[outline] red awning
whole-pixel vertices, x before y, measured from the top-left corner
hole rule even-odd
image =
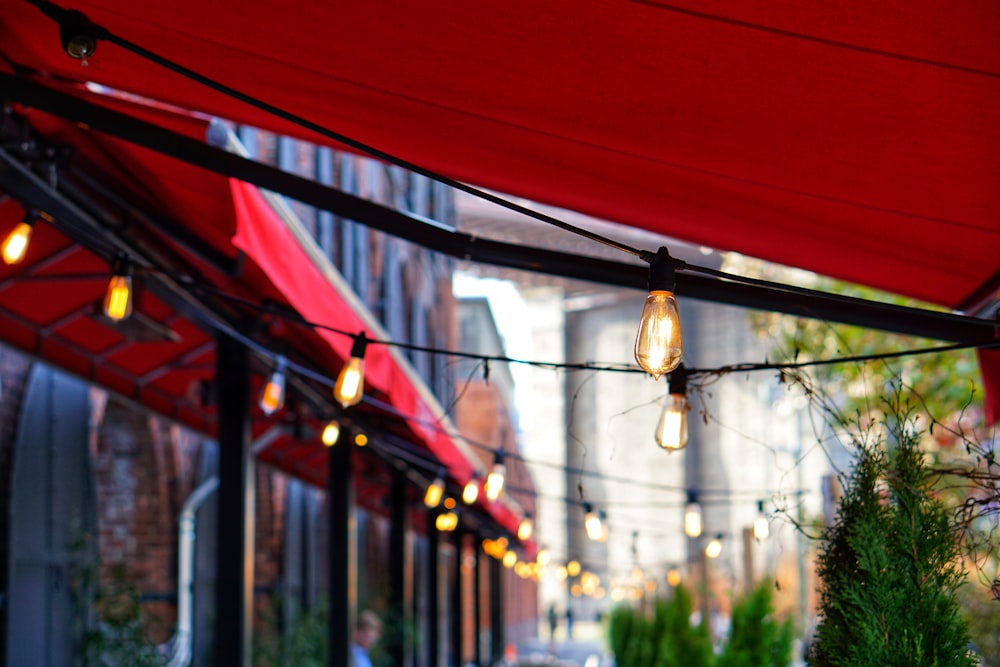
[[[714,1],[587,3],[574,2],[298,3],[292,6],[255,0],[205,2],[137,3],[120,0],[81,0],[70,5],[113,34],[310,121],[458,179],[721,249],[729,249],[956,308],[978,307],[997,293],[1000,249],[1000,131],[1000,5],[971,1],[942,4],[930,0],[830,3]],[[318,138],[139,57],[105,41],[85,66],[63,54],[54,22],[25,0],[2,0],[0,47],[7,65],[29,76],[98,82],[191,109],[307,138]]]
[[[55,145],[73,147],[74,176],[87,173],[124,198],[159,216],[157,223],[134,217],[116,234],[154,252],[165,265],[155,276],[138,272],[136,314],[118,326],[102,316],[100,304],[111,273],[107,260],[73,240],[59,224],[37,223],[24,262],[13,267],[0,262],[0,339],[207,435],[215,431],[215,409],[202,393],[202,385],[214,376],[214,332],[199,319],[196,307],[165,294],[163,284],[191,277],[201,289],[258,304],[269,302],[293,309],[304,319],[379,339],[388,338],[323,257],[310,252],[311,239],[292,222],[283,221],[255,187],[216,175],[149,150],[92,132],[43,113],[28,111],[31,126]],[[357,417],[375,418],[398,437],[406,438],[445,466],[459,485],[471,479],[478,459],[459,438],[429,391],[395,349],[371,344],[366,357],[366,391],[378,398],[378,405],[356,407]],[[350,352],[350,337],[278,319],[263,319],[271,338],[282,341],[291,356],[334,378]],[[317,438],[323,415],[312,414],[304,436],[287,433],[271,440],[258,454],[260,459],[320,487],[326,480],[326,450]],[[186,135],[205,137],[207,120],[111,98],[105,102]],[[515,533],[520,517],[504,502],[486,503],[486,511],[504,528]],[[11,230],[25,213],[20,203],[8,198],[0,204],[0,229]],[[287,421],[282,413],[268,417],[255,409],[252,430],[256,437]],[[186,232],[214,253],[215,263],[182,241]],[[238,273],[228,273],[222,265],[241,256]],[[242,308],[234,299],[222,299],[221,307]],[[257,388],[270,367],[257,367]]]

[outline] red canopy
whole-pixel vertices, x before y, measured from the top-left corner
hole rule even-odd
[[[979,307],[997,293],[1000,249],[1000,131],[1000,5],[969,0],[942,4],[928,0],[813,2],[718,0],[710,2],[441,2],[283,3],[237,0],[136,3],[124,0],[81,0],[70,5],[113,34],[322,126],[461,180],[722,249],[729,249],[957,308]],[[7,65],[37,76],[87,80],[281,132],[318,138],[104,41],[85,67],[62,52],[55,23],[25,0],[1,0],[0,47]]]
[[[0,339],[197,430],[211,435],[215,428],[215,410],[200,389],[213,375],[215,346],[212,328],[205,326],[196,306],[164,293],[164,284],[192,277],[199,287],[224,296],[220,306],[239,311],[238,298],[257,304],[269,302],[294,309],[302,318],[353,333],[364,331],[375,340],[386,338],[373,318],[337,278],[337,274],[309,251],[310,240],[297,233],[295,225],[281,220],[258,189],[119,140],[100,135],[43,113],[28,111],[28,121],[45,139],[77,151],[74,163],[128,200],[149,202],[160,218],[156,223],[137,217],[117,233],[158,257],[157,275],[137,271],[136,313],[118,326],[101,316],[100,303],[111,272],[107,261],[68,236],[62,219],[55,225],[37,222],[24,262],[12,266],[0,262]],[[473,476],[475,455],[454,434],[441,408],[403,358],[389,347],[373,344],[366,355],[366,392],[379,399],[374,406],[358,406],[351,414],[380,422],[387,430],[417,445],[446,467],[459,485]],[[260,459],[320,487],[326,483],[326,450],[317,438],[323,415],[312,414],[304,429],[275,437],[258,453]],[[272,336],[297,354],[292,357],[334,377],[350,353],[351,337],[285,320],[264,321]],[[112,97],[103,101],[187,136],[206,136],[207,120]],[[485,509],[503,528],[515,533],[520,519],[506,502],[486,502]],[[9,198],[0,202],[0,229],[11,230],[26,213],[20,204]],[[257,437],[286,421],[281,413],[270,417],[254,410],[253,433]],[[243,253],[237,274],[220,267]],[[185,245],[185,234],[198,240],[201,246]],[[374,503],[377,493],[358,495]],[[108,199],[104,204],[113,209],[116,200]]]

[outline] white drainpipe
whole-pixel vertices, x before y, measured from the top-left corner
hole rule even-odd
[[[193,650],[193,611],[194,556],[196,537],[196,513],[211,494],[217,490],[219,481],[217,476],[211,476],[196,488],[186,500],[179,515],[178,546],[178,582],[177,598],[178,618],[176,631],[172,638],[159,646],[159,650],[167,659],[167,667],[187,667],[191,662]],[[252,449],[254,457],[285,431],[279,427],[275,427],[266,432],[253,443]]]
[[[192,655],[193,633],[193,611],[194,553],[196,537],[196,513],[204,502],[218,487],[219,481],[217,476],[213,476],[198,486],[185,502],[179,517],[178,566],[178,622],[175,634],[171,640],[163,646],[169,653],[168,667],[187,667],[190,663]]]

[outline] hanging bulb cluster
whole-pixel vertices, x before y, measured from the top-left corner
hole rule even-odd
[[[120,255],[117,260],[113,275],[108,286],[103,303],[103,312],[110,319],[116,322],[126,319],[133,313],[133,294],[132,263],[126,256]]]
[[[444,501],[444,507],[446,511],[438,515],[435,520],[435,527],[441,532],[452,532],[457,528],[459,521],[458,514],[454,511],[456,504],[453,498],[446,498]]]
[[[29,210],[21,222],[17,224],[4,241],[0,249],[4,262],[9,265],[20,263],[25,257],[34,226],[40,216],[36,210]]]
[[[669,376],[668,392],[656,430],[655,439],[658,445],[669,452],[682,449],[688,444],[688,422],[687,415],[689,408],[687,397],[687,373],[682,363]]]
[[[334,397],[345,408],[355,405],[362,400],[364,389],[364,358],[368,340],[362,331],[354,340],[349,359],[341,370],[334,388]]]
[[[697,498],[697,494],[694,490],[687,493],[687,504],[684,517],[684,529],[687,536],[692,538],[700,536],[702,532],[702,510]]]
[[[484,487],[485,494],[488,500],[495,501],[499,499],[502,493],[505,481],[506,468],[504,464],[504,455],[503,451],[497,451],[494,464],[487,477]]]
[[[259,407],[266,415],[270,415],[281,409],[285,404],[286,382],[285,372],[287,365],[287,359],[280,354],[276,360],[275,368],[261,392],[259,400]],[[324,430],[323,438],[325,444],[326,431]]]
[[[673,261],[665,247],[660,247],[650,266],[648,283],[649,291],[643,309],[634,348],[634,353],[637,364],[657,380],[661,375],[672,372],[681,362],[683,350],[680,317],[674,293],[675,285],[675,272]]]

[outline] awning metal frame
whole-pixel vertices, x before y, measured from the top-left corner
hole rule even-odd
[[[410,213],[401,212],[257,162],[124,114],[10,75],[0,74],[0,85],[5,101],[24,104],[222,175],[241,180],[433,250],[465,260],[644,291],[649,267],[484,239],[450,229],[435,222]],[[798,288],[793,292],[774,287],[745,284],[683,272],[677,275],[677,293],[682,296],[750,308],[766,310],[971,345],[985,345],[997,342],[1000,331],[999,322],[970,316],[895,305]]]

